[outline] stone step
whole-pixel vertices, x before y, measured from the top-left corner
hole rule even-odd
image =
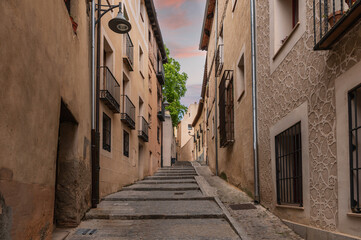
[[[197,174],[195,171],[159,171],[154,174],[165,174],[182,175],[182,174],[185,175],[190,174],[188,175]]]
[[[211,200],[212,198],[207,197],[203,195],[201,191],[197,190],[177,191],[134,191],[131,190],[127,191],[122,191],[109,195],[102,200],[107,201],[134,201],[157,200]]]
[[[179,191],[194,190],[198,190],[199,188],[199,186],[195,183],[183,183],[181,184],[134,184],[128,187],[125,187],[121,190],[124,191],[132,190],[139,191],[170,191]]]
[[[174,184],[191,183],[197,183],[195,179],[171,179],[167,180],[143,180],[136,183],[138,184]]]
[[[151,240],[156,239],[160,240],[179,239],[191,239],[196,240],[213,239],[226,240],[240,239],[225,219],[183,219],[133,220],[90,220],[82,222],[79,227],[68,239],[69,240],[100,239],[113,240],[144,239]]]
[[[209,200],[196,200],[182,201],[176,200],[162,201],[103,201],[98,205],[96,209],[91,209],[85,216],[86,219],[123,219],[121,220],[130,219],[150,219],[183,218],[219,218],[224,217],[224,214],[215,201]]]
[[[152,176],[197,176],[197,174],[195,173],[156,173]]]
[[[194,178],[195,176],[193,175],[185,175],[181,176],[150,176],[145,178],[145,180],[164,180],[181,179],[196,179]]]

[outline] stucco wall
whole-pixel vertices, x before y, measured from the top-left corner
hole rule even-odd
[[[173,132],[172,121],[168,111],[166,111],[165,120],[165,122],[163,122],[163,166],[171,166],[172,151],[173,137],[174,139]]]
[[[3,60],[0,66],[1,83],[0,94],[3,98],[0,102],[0,194],[3,198],[4,204],[12,213],[9,217],[11,228],[5,230],[11,232],[12,239],[50,239],[53,223],[55,188],[55,175],[58,141],[60,106],[62,99],[78,122],[73,139],[75,143],[70,150],[72,157],[65,162],[73,165],[71,174],[77,179],[72,178],[72,184],[64,187],[71,187],[76,198],[70,197],[72,207],[77,208],[72,221],[77,223],[90,206],[90,111],[89,30],[87,6],[87,1],[78,1],[72,4],[72,15],[78,24],[78,28],[75,34],[66,8],[63,1],[49,1],[41,0],[36,2],[13,0],[15,1],[0,1],[0,40],[1,44],[0,55]]]
[[[313,16],[312,9],[313,1],[306,0],[306,13],[305,32],[271,75],[270,60],[270,32],[270,6],[268,1],[257,1],[257,42],[258,112],[259,134],[259,158],[260,172],[261,202],[268,207],[282,218],[303,223],[327,230],[339,231],[337,218],[338,214],[337,164],[340,159],[336,161],[336,139],[335,78],[349,69],[361,60],[361,48],[359,43],[361,39],[361,24],[359,23],[335,45],[331,51],[313,51]],[[291,209],[283,209],[275,208],[274,187],[272,183],[271,149],[270,128],[276,124],[294,109],[306,101],[308,110],[307,114],[309,135],[304,137],[309,141],[309,185],[310,207],[302,210],[309,213],[310,218],[297,219]],[[345,233],[360,236],[360,232],[349,231]]]
[[[219,1],[218,10],[219,10],[218,27],[220,33],[223,23],[224,64],[221,75],[217,79],[217,93],[219,97],[219,86],[224,70],[233,70],[234,98],[234,143],[224,148],[220,148],[220,144],[218,141],[218,173],[225,173],[229,182],[244,190],[249,194],[252,195],[254,191],[253,182],[254,179],[253,174],[252,129],[252,102],[251,69],[250,24],[249,1],[237,1],[233,12],[232,10],[232,1]],[[207,65],[208,69],[209,83],[208,85],[209,95],[205,105],[208,107],[209,115],[206,121],[208,122],[207,143],[207,154],[210,168],[214,173],[216,170],[215,145],[215,138],[213,132],[219,131],[219,119],[217,127],[213,126],[213,122],[215,107],[215,103],[214,99],[215,93],[215,81],[214,72],[215,66],[213,60],[214,60],[215,36],[215,21],[213,21],[213,25],[208,46],[207,57],[208,61]],[[239,87],[239,79],[236,73],[242,54],[244,58],[245,80],[245,90],[241,98],[238,98],[236,89]]]

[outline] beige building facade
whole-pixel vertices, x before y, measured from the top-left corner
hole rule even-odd
[[[361,60],[360,36],[361,24],[354,20],[355,12],[361,10],[360,2],[349,7],[345,1],[303,1],[272,1],[257,2],[257,83],[259,138],[259,170],[261,203],[284,220],[297,232],[307,239],[361,239],[360,182],[360,173],[358,119],[360,105],[359,101]],[[347,12],[335,24],[332,13],[342,8]]]
[[[200,43],[200,50],[207,51],[207,55],[201,97],[204,105],[203,116],[207,131],[206,136],[206,159],[212,171],[221,175],[231,183],[245,191],[250,195],[254,195],[253,152],[252,125],[252,102],[250,22],[249,1],[221,1],[209,0],[206,4]],[[216,140],[218,153],[216,153]]]
[[[180,161],[194,161],[195,159],[194,145],[195,145],[194,135],[194,131],[192,125],[193,119],[195,118],[197,111],[198,105],[195,101],[195,103],[189,105],[187,111],[184,115],[182,120],[178,123],[176,131],[177,133],[176,141],[177,143],[177,150],[178,156],[177,160]]]
[[[109,101],[106,97],[101,101],[100,114],[102,121],[100,133],[101,137],[100,164],[100,198],[117,191],[123,186],[134,182],[152,174],[161,166],[161,143],[162,125],[165,113],[162,107],[162,85],[164,81],[163,62],[167,62],[162,37],[156,17],[153,1],[126,1],[122,2],[125,15],[132,24],[132,30],[121,37],[108,28],[108,21],[112,18],[113,12],[102,18],[101,57],[102,63],[115,79],[119,85],[115,94],[120,100],[118,109],[114,110],[112,106],[109,107]]]
[[[91,156],[90,152],[91,106],[90,76],[89,3],[85,1],[72,1],[69,6],[62,1],[38,1],[36,5],[30,1],[2,1],[0,13],[1,25],[1,40],[0,55],[3,60],[0,66],[1,80],[0,125],[0,212],[1,224],[0,239],[50,239],[54,224],[70,227],[78,224],[91,203]],[[70,15],[78,28],[74,30]]]
[[[37,3],[14,1],[4,1],[0,3],[1,7],[1,44],[0,53],[4,60],[0,65],[1,80],[0,131],[0,239],[51,239],[52,231],[57,227],[77,227],[87,210],[91,207],[94,184],[92,178],[91,130],[92,126],[91,89],[91,1],[61,1],[42,1]],[[119,35],[109,29],[108,21],[117,15],[118,9],[109,12],[101,19],[100,44],[100,99],[99,118],[100,140],[100,177],[99,186],[100,198],[119,190],[124,186],[153,173],[161,166],[162,154],[161,142],[162,128],[165,114],[162,102],[162,86],[165,82],[163,64],[167,61],[162,37],[156,15],[156,11],[152,0],[133,1],[123,0],[122,5],[124,14],[133,27],[129,34]],[[112,0],[110,4],[118,5],[119,1]],[[104,0],[102,4],[107,6],[109,2]]]

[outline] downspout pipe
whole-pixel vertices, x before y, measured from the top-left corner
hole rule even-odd
[[[218,176],[219,175],[218,170],[218,101],[217,90],[218,86],[217,79],[217,70],[215,67],[215,126],[212,127],[215,127],[215,147],[216,167],[216,176]],[[216,14],[215,19],[215,56],[216,56],[217,52],[218,38],[218,0],[216,0],[215,5],[215,10]],[[215,61],[216,61],[216,57],[215,57]]]
[[[251,20],[251,51],[252,73],[252,100],[253,122],[253,144],[254,166],[254,203],[260,203],[259,184],[259,177],[258,154],[258,136],[257,113],[257,77],[256,72],[257,74],[256,61],[256,19],[255,4],[255,0],[250,0]]]
[[[92,65],[91,67],[92,95],[92,119],[91,123],[92,127],[91,134],[91,144],[92,172],[92,207],[95,208],[99,202],[99,172],[100,168],[99,163],[99,143],[100,139],[99,126],[99,98],[100,76],[99,68],[100,62],[100,24],[100,11],[97,11],[97,23],[95,19],[95,15],[96,7],[95,0],[92,0],[91,18],[92,51],[91,55],[92,59],[91,61]],[[96,61],[96,69],[95,66],[95,32],[96,22],[97,24],[97,37],[96,41],[97,46]],[[98,5],[101,5],[101,0],[98,0]]]

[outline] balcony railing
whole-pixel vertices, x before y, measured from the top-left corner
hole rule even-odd
[[[326,50],[330,49],[336,43],[338,39],[342,36],[360,19],[361,15],[361,0],[313,0],[313,13],[314,35],[314,50]]]
[[[129,71],[133,71],[134,57],[134,46],[132,42],[128,33],[124,35],[125,47],[124,52],[123,61],[127,66],[129,70]]]
[[[165,121],[165,108],[163,103],[158,107],[158,110],[157,117],[160,119],[158,120]]]
[[[160,84],[163,85],[165,82],[165,76],[164,67],[162,63],[158,63],[158,67],[157,67],[158,69],[156,74],[157,76],[157,78]]]
[[[149,125],[148,123],[143,116],[139,116],[139,124],[138,137],[142,139],[144,142],[148,142],[149,141],[148,134]]]
[[[134,105],[128,97],[127,95],[122,95],[123,101],[121,116],[121,121],[127,125],[130,129],[135,129],[135,107]]]
[[[99,68],[102,72],[103,80],[102,88],[100,90],[100,99],[115,113],[119,113],[120,111],[120,86],[119,84],[112,73],[107,66],[103,66]]]
[[[216,58],[216,73],[218,77],[221,74],[224,63],[224,56],[223,52],[224,46],[223,44],[219,44],[218,49],[217,47]]]

